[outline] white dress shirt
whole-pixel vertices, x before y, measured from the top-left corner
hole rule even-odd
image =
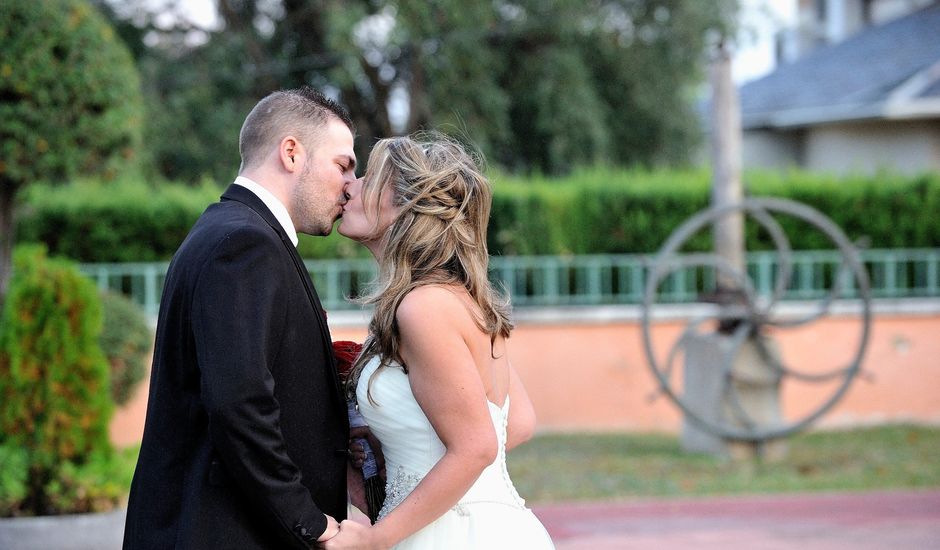
[[[238,176],[233,183],[243,186],[255,194],[267,207],[271,211],[286,233],[295,247],[298,245],[298,236],[294,225],[286,208],[281,201],[265,188],[252,180],[243,176]]]

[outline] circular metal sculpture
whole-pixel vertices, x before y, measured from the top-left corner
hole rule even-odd
[[[662,392],[682,410],[690,423],[722,439],[757,443],[790,435],[817,419],[838,402],[858,374],[868,341],[870,328],[870,293],[868,277],[855,247],[830,219],[806,205],[782,199],[755,198],[733,205],[711,208],[698,213],[675,230],[658,253],[649,269],[642,311],[643,340],[648,360]],[[700,249],[702,241],[699,234],[731,216],[742,216],[751,238],[759,237],[776,248],[772,284],[760,289],[753,283],[748,269],[743,270],[714,252],[682,253],[682,248],[698,237]],[[826,342],[826,346],[839,346],[851,352],[847,360],[825,364],[832,359],[821,349],[814,361],[799,365],[790,364],[777,351],[770,333],[809,329],[814,322],[831,313],[836,299],[851,298],[859,303],[858,316],[848,321],[857,341]],[[820,401],[798,407],[799,411],[769,424],[753,417],[740,394],[740,388],[748,384],[747,375],[734,366],[745,344],[781,388],[793,383],[818,385],[812,393],[824,395]],[[838,251],[838,260],[823,277],[828,281],[821,297],[809,306],[792,307],[784,302],[794,277],[793,254],[784,227],[815,231]],[[688,361],[689,342],[710,328],[727,343],[722,349],[714,374],[720,377],[722,413],[717,415],[704,412],[688,399],[689,391],[679,391],[679,386],[689,379],[687,371],[683,377],[677,374],[676,364],[682,356]],[[675,275],[691,272],[703,274],[695,289],[702,296],[710,292],[712,297],[700,304],[666,354],[661,353],[664,349],[661,332],[655,343],[650,329],[655,306],[660,305],[661,288],[673,284]]]

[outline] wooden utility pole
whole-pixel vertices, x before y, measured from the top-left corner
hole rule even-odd
[[[780,374],[770,366],[760,350],[765,348],[776,355],[776,347],[770,340],[757,333],[747,334],[747,339],[735,344],[731,334],[737,330],[742,319],[722,317],[717,332],[690,336],[685,343],[684,399],[709,420],[727,422],[739,418],[742,411],[753,422],[760,426],[775,426],[781,423],[779,398]],[[711,197],[712,206],[718,208],[740,203],[743,199],[741,172],[742,159],[741,146],[742,136],[739,101],[731,73],[731,55],[723,40],[717,46],[710,70],[712,92],[712,155],[713,177]],[[692,424],[686,418],[682,433],[682,446],[687,450],[713,452],[739,458],[762,456],[781,457],[785,452],[785,447],[780,441],[769,446],[725,440]],[[746,279],[744,230],[744,212],[736,211],[720,217],[713,224],[714,252],[726,261],[730,270]],[[717,286],[715,298],[718,303],[727,306],[737,305],[745,298],[740,280],[720,271],[716,274]],[[729,391],[734,392],[736,401],[730,400]],[[759,348],[755,339],[761,339],[763,347]]]
[[[727,45],[723,39],[716,47],[715,56],[710,68],[710,81],[713,94],[711,103],[712,117],[712,155],[713,177],[711,196],[712,206],[718,207],[741,202],[743,195],[741,177],[741,126],[738,94],[732,79],[731,56]],[[714,223],[713,229],[715,252],[730,263],[733,269],[744,272],[744,253],[743,214],[727,215]],[[719,293],[738,287],[738,283],[718,273]]]

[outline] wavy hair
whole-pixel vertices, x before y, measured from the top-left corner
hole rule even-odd
[[[372,356],[380,355],[382,362],[376,373],[395,361],[409,372],[400,355],[400,339],[395,316],[401,301],[413,289],[426,285],[457,285],[465,288],[476,306],[471,313],[479,329],[490,336],[491,346],[498,336],[508,337],[512,329],[509,301],[494,289],[488,277],[487,229],[492,199],[492,190],[478,163],[461,145],[443,136],[398,137],[380,140],[371,152],[363,183],[362,196],[364,208],[378,208],[386,193],[392,193],[392,203],[399,209],[396,217],[381,237],[384,241],[384,247],[372,293],[358,299],[362,304],[374,304],[375,308],[369,327],[369,336],[351,374],[349,391],[353,393],[363,367]]]

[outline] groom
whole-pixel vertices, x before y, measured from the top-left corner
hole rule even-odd
[[[310,88],[275,92],[261,100],[246,118],[240,134],[241,167],[238,178],[196,223],[169,265],[160,307],[145,429],[128,505],[124,549],[235,549],[310,548],[334,535],[346,514],[347,410],[335,369],[330,336],[320,301],[296,249],[297,232],[327,236],[345,204],[345,187],[355,179],[352,122],[343,108]]]

